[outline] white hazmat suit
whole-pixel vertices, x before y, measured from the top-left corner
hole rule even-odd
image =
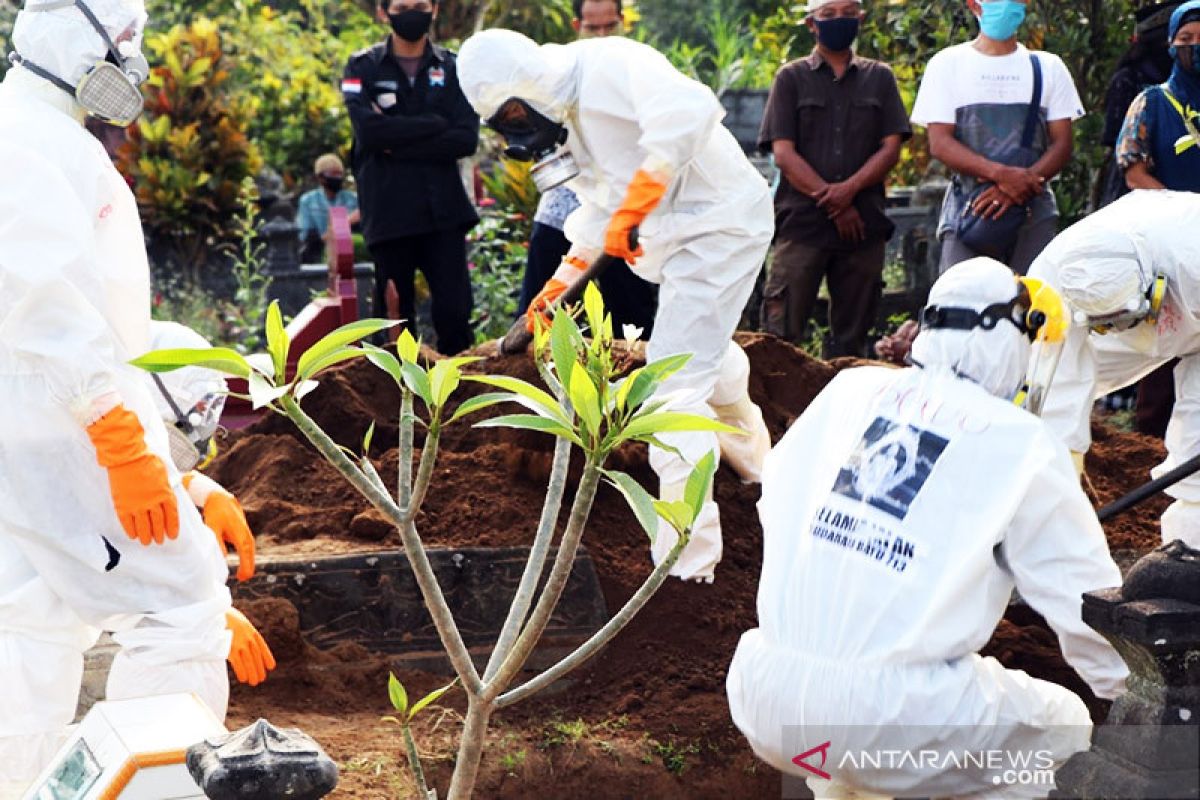
[[[1091,726],[1086,706],[1073,692],[978,656],[1004,613],[1014,587],[1054,628],[1066,658],[1101,698],[1121,693],[1128,670],[1111,646],[1081,620],[1081,593],[1121,584],[1095,515],[1078,484],[1068,452],[1039,419],[1008,402],[1023,378],[1031,344],[1015,326],[1001,320],[992,330],[923,330],[913,345],[914,368],[862,367],[841,372],[800,417],[767,458],[759,510],[764,532],[763,568],[758,596],[759,627],[742,635],[728,675],[727,690],[733,718],[759,756],[781,771],[806,777],[818,798],[861,793],[913,797],[955,797],[996,789],[989,771],[900,764],[845,762],[845,754],[891,750],[1044,750],[1056,765],[1088,745]],[[930,291],[930,305],[978,310],[1016,297],[1015,276],[1000,263],[980,257],[955,266]],[[822,779],[792,759],[830,741]],[[821,757],[803,760],[818,767]]]
[[[1034,262],[1028,275],[1041,279],[1059,291],[1072,310],[1084,316],[1109,313],[1132,297],[1141,297],[1151,288],[1155,275],[1166,277],[1166,292],[1156,320],[1101,335],[1090,332],[1087,322],[1078,320],[1071,326],[1042,416],[1073,452],[1085,453],[1090,445],[1090,414],[1095,399],[1134,383],[1173,358],[1181,358],[1174,370],[1176,401],[1166,436],[1167,459],[1152,472],[1156,478],[1200,453],[1200,236],[1200,195],[1188,192],[1137,190],[1073,225],[1057,237]],[[1165,491],[1176,500],[1162,516],[1162,541],[1181,539],[1192,548],[1200,548],[1200,476],[1191,476]]]
[[[681,392],[678,410],[714,417],[747,431],[749,436],[721,436],[722,455],[748,480],[758,480],[769,438],[759,410],[748,398],[748,358],[731,339],[763,262],[773,234],[773,210],[768,186],[721,123],[723,108],[709,89],[677,72],[662,55],[645,45],[617,36],[542,47],[512,31],[493,30],[474,35],[463,46],[457,64],[464,93],[482,118],[489,119],[508,99],[517,97],[568,129],[567,145],[581,171],[569,184],[582,204],[567,220],[565,231],[573,246],[568,258],[590,261],[605,249],[606,227],[621,207],[635,174],[645,170],[668,178],[665,195],[638,227],[644,254],[633,264],[636,275],[660,285],[659,306],[647,353],[650,360],[692,352],[690,363],[662,386],[663,393]],[[665,498],[680,498],[692,463],[719,446],[713,433],[679,433],[660,436],[684,457],[651,447],[650,459]],[[672,574],[685,579],[711,580],[722,553],[718,507],[707,502]],[[662,523],[652,552],[656,561],[665,557],[677,540],[674,530]]]
[[[0,169],[12,179],[0,191],[0,794],[33,778],[74,716],[85,652],[102,630],[111,630],[122,649],[112,666],[106,694],[113,699],[193,690],[222,718],[229,694],[225,663],[231,644],[224,613],[230,606],[226,564],[170,463],[165,432],[143,373],[125,362],[148,349],[149,271],[134,197],[100,145],[81,125],[82,113],[72,96],[24,68],[14,66],[0,85]],[[164,462],[179,514],[179,537],[147,547],[127,536],[115,511],[109,476],[85,430],[116,408],[128,409],[144,429],[145,447]],[[76,6],[23,12],[16,19],[12,44],[26,57],[72,82],[105,54],[105,46]],[[140,32],[146,15],[139,0],[89,0],[89,6],[111,37]]]

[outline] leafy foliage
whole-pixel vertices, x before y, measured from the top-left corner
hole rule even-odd
[[[239,191],[244,179],[256,173],[262,163],[257,149],[247,136],[244,123],[245,111],[229,93],[230,66],[222,49],[218,26],[203,16],[186,26],[176,25],[165,33],[148,35],[145,44],[155,64],[145,90],[147,100],[144,115],[129,131],[129,138],[120,151],[120,169],[132,179],[144,227],[153,236],[170,243],[173,259],[187,270],[194,283],[198,280],[209,246],[233,234],[232,219],[240,208]]]
[[[349,55],[383,36],[379,26],[359,8],[348,3],[330,4],[329,11],[315,0],[301,0],[298,9],[279,11],[258,0],[238,0],[218,18],[232,66],[231,87],[240,107],[244,110],[248,134],[262,151],[265,163],[281,175],[289,187],[309,178],[315,159],[324,152],[346,152],[351,139],[351,128],[337,84]]]

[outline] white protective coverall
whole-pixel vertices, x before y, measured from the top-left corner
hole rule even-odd
[[[567,145],[582,172],[568,184],[582,204],[566,221],[565,231],[573,246],[570,255],[590,262],[603,251],[607,224],[620,206],[636,170],[646,169],[673,176],[664,199],[639,227],[644,254],[633,267],[637,275],[660,285],[659,305],[647,357],[653,360],[680,353],[694,354],[688,365],[663,385],[663,393],[681,393],[676,410],[717,417],[752,433],[748,436],[721,437],[722,449],[759,448],[757,457],[741,458],[743,478],[755,480],[770,440],[760,414],[748,397],[749,364],[745,354],[731,340],[773,236],[773,208],[768,186],[721,123],[724,109],[709,89],[677,72],[662,55],[644,44],[614,36],[539,47],[521,34],[490,29],[464,42],[458,61],[460,81],[469,101],[485,121],[508,99],[517,96],[570,131]],[[664,497],[680,497],[692,464],[719,445],[713,433],[673,433],[659,437],[682,453],[683,459],[653,447],[649,455]],[[689,544],[670,574],[683,578],[711,580],[722,552],[719,511],[711,500],[700,513]],[[662,522],[653,551],[656,562],[667,555],[677,539],[674,530]]]
[[[1200,194],[1185,192],[1139,190],[1133,192],[1075,224],[1054,239],[1032,265],[1029,274],[1056,288],[1075,312],[1103,313],[1103,306],[1117,307],[1132,293],[1144,292],[1156,274],[1166,276],[1166,294],[1156,324],[1145,322],[1123,332],[1091,333],[1086,323],[1078,320],[1071,326],[1042,416],[1073,452],[1085,453],[1090,445],[1090,414],[1095,399],[1136,382],[1174,357],[1182,359],[1174,370],[1176,401],[1166,436],[1167,459],[1151,473],[1156,478],[1200,453],[1200,236]],[[1181,539],[1193,548],[1200,547],[1200,476],[1192,476],[1165,491],[1176,500],[1162,516],[1162,541]]]
[[[0,87],[0,168],[11,177],[0,191],[0,793],[32,778],[51,754],[75,711],[85,651],[103,630],[111,630],[122,649],[113,664],[106,691],[109,699],[193,690],[222,718],[228,699],[227,565],[169,462],[165,432],[143,373],[125,363],[148,349],[149,271],[135,199],[99,144],[81,125],[82,115],[72,96],[23,68],[12,67]],[[84,428],[117,402],[138,416],[150,451],[165,461],[178,505],[179,536],[160,545],[144,546],[126,535],[115,513],[106,473]],[[105,54],[105,46],[77,7],[19,13],[11,40],[21,54],[72,83]],[[140,0],[89,0],[90,7],[114,39],[133,26],[139,34],[146,17]]]
[[[1074,693],[978,655],[1004,613],[1014,587],[1054,628],[1066,658],[1101,698],[1121,693],[1128,670],[1111,646],[1081,620],[1081,593],[1122,582],[1094,513],[1079,485],[1068,452],[1040,420],[1007,401],[1021,382],[1031,346],[1015,326],[1002,321],[993,330],[924,330],[913,345],[913,368],[862,367],[841,372],[814,401],[767,457],[759,509],[764,531],[763,569],[758,596],[759,627],[742,635],[727,677],[732,718],[760,757],[781,771],[807,777],[817,797],[862,794],[914,797],[954,797],[995,789],[989,771],[870,765],[859,753],[883,750],[1049,750],[1056,764],[1089,745],[1091,725],[1086,707]],[[931,291],[930,304],[979,310],[1017,295],[1012,273],[998,262],[978,257],[946,271]],[[823,766],[833,785],[793,762],[796,756],[831,741]],[[843,757],[855,753],[860,769]],[[821,766],[819,754],[804,763]]]

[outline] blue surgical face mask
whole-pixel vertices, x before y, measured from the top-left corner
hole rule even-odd
[[[994,40],[1003,41],[1013,38],[1026,16],[1026,4],[1012,0],[982,0],[981,5],[981,15],[979,19],[981,31],[985,36]]]
[[[1191,73],[1200,75],[1200,44],[1193,44],[1189,45],[1173,45],[1169,47],[1169,51],[1172,58],[1179,64],[1181,68]]]
[[[859,32],[859,19],[855,17],[839,17],[826,20],[815,19],[818,42],[832,52],[841,52],[850,48]]]

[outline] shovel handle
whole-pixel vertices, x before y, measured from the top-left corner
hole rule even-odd
[[[571,284],[548,310],[549,311],[572,304],[580,299],[588,284],[599,277],[613,265],[621,263],[622,259],[604,253],[595,260],[576,281]],[[500,348],[501,354],[511,354],[524,352],[533,339],[533,334],[527,330],[526,320],[523,316],[514,322],[501,342]],[[630,250],[635,250],[638,245],[639,231],[635,228],[629,233]]]
[[[1167,473],[1139,487],[1105,507],[1099,510],[1098,517],[1101,522],[1105,522],[1117,515],[1126,511],[1159,492],[1164,490],[1200,471],[1200,454],[1185,462]]]

